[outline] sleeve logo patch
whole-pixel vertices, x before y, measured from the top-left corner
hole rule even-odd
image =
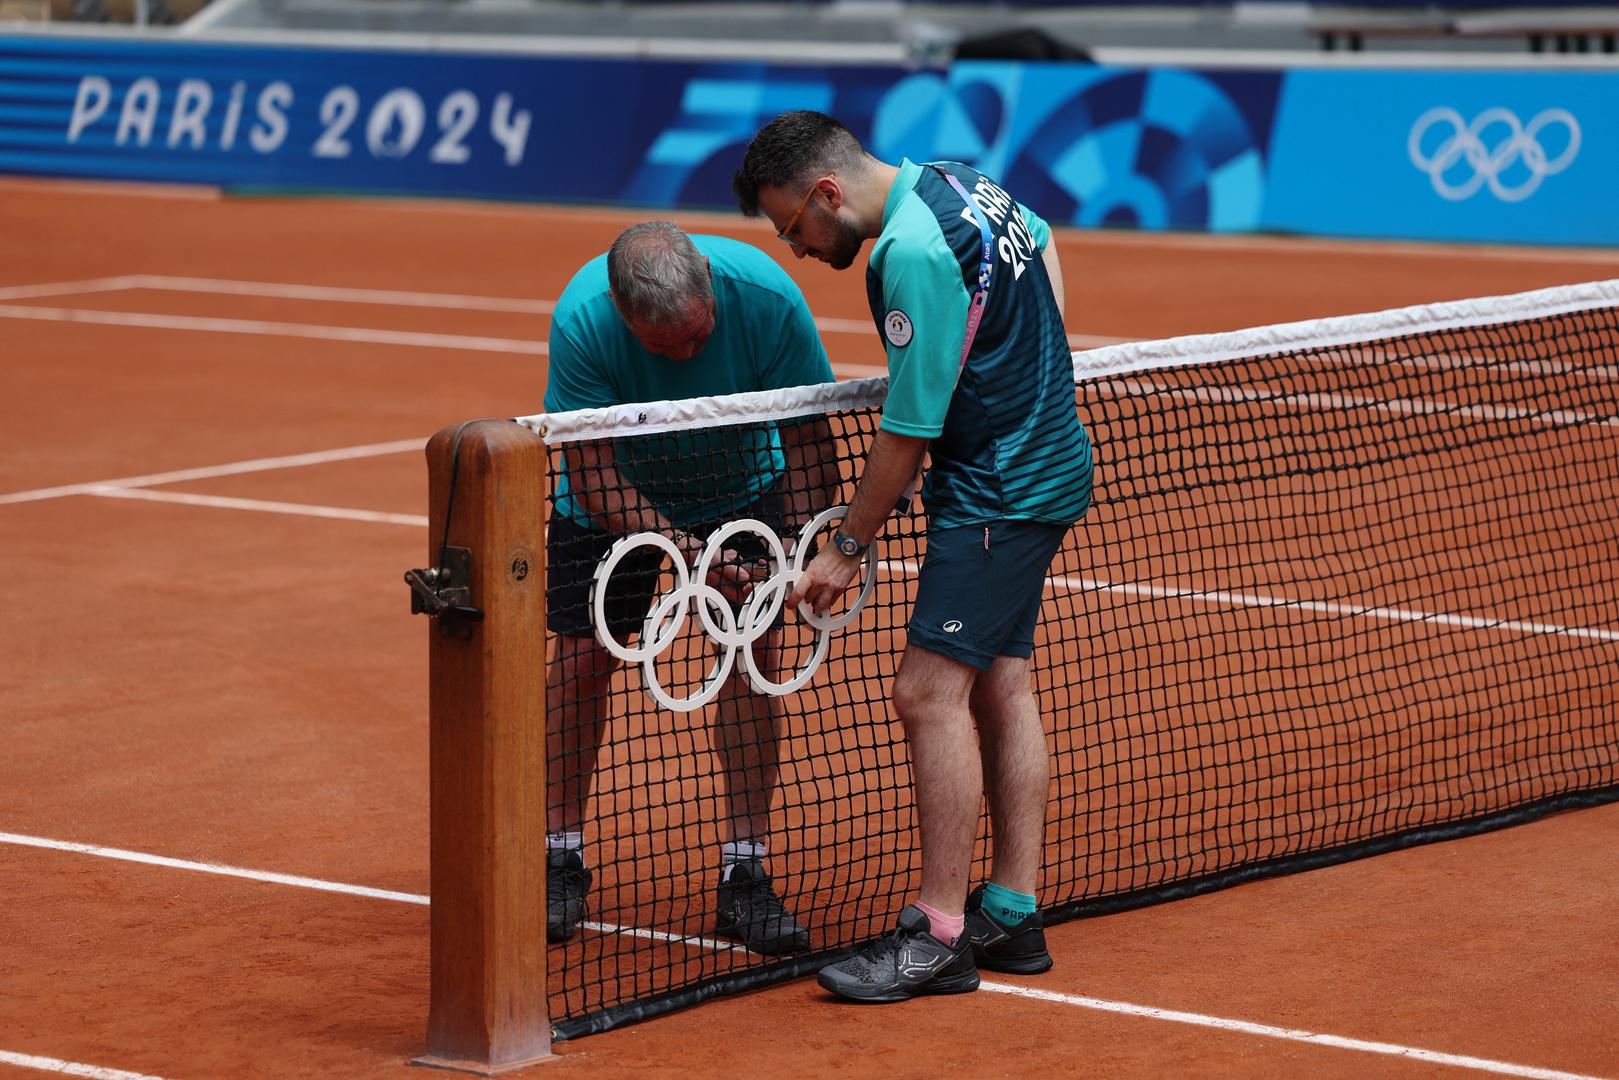
[[[896,308],[889,311],[884,317],[884,329],[887,340],[896,348],[904,348],[913,338],[913,326],[911,320],[903,311]]]

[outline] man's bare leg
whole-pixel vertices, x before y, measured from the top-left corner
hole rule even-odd
[[[770,956],[809,948],[809,933],[790,912],[774,887],[764,862],[770,808],[778,782],[780,736],[783,706],[781,698],[753,691],[745,672],[734,672],[721,694],[712,735],[725,763],[727,778],[726,800],[730,832],[723,854],[724,867],[717,895],[716,932],[743,943],[749,950]],[[760,670],[775,679],[780,653],[774,632],[756,647]]]
[[[583,846],[582,823],[605,727],[605,699],[619,662],[592,638],[558,635],[551,638],[553,651],[547,673],[548,730],[547,739],[551,770],[548,780],[547,936],[552,942],[569,940],[586,917],[590,875]]]
[[[969,696],[979,672],[970,666],[912,644],[906,648],[894,686],[894,706],[904,726],[912,758],[922,855],[921,902],[947,915],[960,916],[965,903],[973,846],[982,807],[983,780],[978,743],[969,709]]]
[[[605,703],[611,680],[621,663],[591,637],[553,635],[553,655],[548,666],[547,699],[551,718],[547,738],[551,770],[548,795],[548,831],[555,833],[580,831],[605,726]]]
[[[970,699],[980,736],[984,780],[992,822],[993,881],[1008,889],[1027,894],[1037,894],[1049,789],[1049,752],[1032,685],[1028,659],[1002,656],[975,682]]]
[[[779,698],[754,692],[739,661],[718,700],[712,734],[725,766],[727,784],[726,799],[731,841],[752,840],[763,841],[769,834],[769,813],[779,776],[779,738],[783,704]],[[761,670],[775,679],[780,652],[773,633],[755,648]]]

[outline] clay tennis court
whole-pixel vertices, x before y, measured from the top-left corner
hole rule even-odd
[[[427,1006],[427,830],[426,623],[410,618],[401,571],[423,564],[427,494],[421,444],[435,430],[471,417],[535,413],[543,396],[548,308],[574,270],[640,214],[527,207],[311,200],[231,200],[194,192],[7,182],[0,191],[0,351],[8,411],[0,483],[0,535],[12,569],[0,773],[0,858],[7,902],[0,944],[0,1074],[32,1075],[70,1063],[141,1076],[396,1076],[422,1048]],[[744,1069],[778,1075],[1423,1076],[1470,1070],[1529,1076],[1619,1076],[1611,980],[1618,808],[1610,807],[1053,929],[1058,968],[1043,979],[989,978],[980,994],[880,1010],[840,1007],[807,979],[557,1047],[548,1070],[598,1075],[696,1075]],[[1619,254],[1063,233],[1068,325],[1078,345],[1225,329],[1615,277]],[[841,376],[871,374],[881,362],[859,276],[793,263]],[[767,227],[721,216],[681,215],[682,224],[772,246]]]

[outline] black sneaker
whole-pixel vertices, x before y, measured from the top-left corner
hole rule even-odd
[[[964,936],[970,941],[977,966],[990,971],[1018,974],[1038,974],[1048,970],[1054,965],[1044,939],[1042,917],[1037,909],[1012,927],[1007,927],[982,909],[982,898],[985,886],[980,885],[970,893],[966,903]]]
[[[809,947],[809,931],[796,920],[772,887],[772,880],[758,860],[748,860],[732,864],[728,881],[723,879],[718,888],[716,930],[718,934],[741,943],[750,951],[764,955],[774,955],[802,951]]]
[[[918,995],[962,993],[976,990],[980,983],[967,934],[963,933],[954,948],[931,936],[929,918],[914,904],[903,908],[896,930],[861,949],[855,956],[822,969],[817,979],[822,987],[854,1001],[872,1003],[895,1003]]]
[[[555,847],[547,852],[547,937],[550,942],[563,942],[573,937],[586,916],[586,898],[591,882],[591,873],[584,866],[581,851]]]

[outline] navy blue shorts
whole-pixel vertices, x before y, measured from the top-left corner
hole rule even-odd
[[[582,637],[595,636],[590,592],[596,569],[620,535],[586,527],[553,513],[547,528],[547,626],[554,634]],[[604,605],[608,627],[615,641],[626,642],[638,635],[655,596],[666,555],[658,549],[643,546],[619,562],[609,580]],[[760,520],[781,537],[785,505],[777,493],[767,493],[737,512],[731,520],[749,518]],[[749,533],[740,533],[725,545],[747,561],[764,560],[769,553],[761,540]],[[704,541],[727,521],[711,521],[686,529]]]
[[[910,642],[980,670],[988,670],[999,656],[1031,657],[1047,571],[1071,527],[1024,520],[929,530],[927,549],[907,634]]]

